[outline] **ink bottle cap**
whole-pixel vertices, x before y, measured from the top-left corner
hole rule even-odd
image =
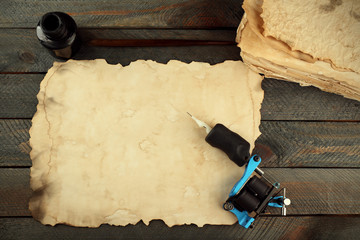
[[[69,59],[76,53],[80,46],[80,41],[77,32],[77,27],[75,21],[68,14],[61,12],[49,12],[42,16],[37,26],[36,31],[37,37],[42,45],[48,49],[49,49],[52,55],[58,58],[65,59]]]

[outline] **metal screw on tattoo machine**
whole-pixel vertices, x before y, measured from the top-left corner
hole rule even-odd
[[[258,167],[261,162],[261,158],[256,155],[250,157],[250,144],[243,138],[223,125],[218,123],[213,128],[188,113],[193,120],[201,127],[205,128],[207,134],[205,141],[212,146],[225,152],[232,161],[240,167],[246,164],[245,170],[243,175],[238,182],[236,182],[231,191],[227,200],[223,205],[224,209],[233,213],[237,217],[239,224],[245,228],[252,228],[254,220],[269,207],[276,207],[282,209],[282,215],[286,216],[286,206],[290,205],[291,202],[289,198],[286,198],[286,188],[280,189],[280,183],[276,182],[272,183],[264,177],[264,172],[260,169]],[[282,191],[283,195],[277,195]]]

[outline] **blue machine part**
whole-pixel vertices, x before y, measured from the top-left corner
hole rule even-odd
[[[249,161],[245,169],[245,171],[242,177],[234,186],[231,191],[229,195],[229,197],[235,196],[241,189],[261,162],[261,158],[256,155],[254,155]],[[258,159],[256,162],[254,158],[256,158]]]
[[[239,211],[238,209],[234,208],[233,209],[229,211],[232,212],[237,217],[239,224],[245,228],[249,228],[251,224],[255,219],[249,216],[247,212],[245,211]]]
[[[268,206],[273,207],[282,208],[283,206],[284,205],[277,203],[279,202],[269,202],[268,205]],[[284,197],[282,196],[276,196],[278,197],[273,197],[270,201],[275,200],[282,199],[283,202]]]
[[[247,165],[245,169],[245,171],[242,177],[234,186],[231,191],[228,197],[232,197],[239,193],[239,192],[246,183],[260,163],[261,163],[261,158],[256,155],[252,156]],[[249,216],[248,212],[246,211],[241,211],[237,209],[233,206],[233,208],[228,210],[231,212],[237,217],[239,224],[245,228],[249,228],[252,223],[255,219]],[[281,208],[283,206],[277,202],[278,201],[268,202],[268,206]],[[285,198],[282,196],[279,196],[271,198],[271,200],[276,200]],[[275,183],[274,185],[277,189],[278,187],[279,183]]]
[[[261,162],[261,158],[255,155],[249,160],[249,161],[245,169],[245,171],[242,177],[234,186],[231,191],[229,195],[229,197],[235,196],[241,189]],[[239,224],[245,228],[248,228],[255,219],[249,216],[247,211],[239,211],[238,209],[234,208],[229,211],[232,212],[237,217]],[[256,162],[254,158],[258,158]]]

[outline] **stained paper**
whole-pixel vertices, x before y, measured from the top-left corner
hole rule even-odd
[[[241,135],[254,147],[254,141],[259,136],[260,110],[263,94],[261,87],[262,77],[248,68],[241,61],[228,61],[215,65],[195,62],[188,64],[173,60],[165,64],[140,60],[125,66],[107,64],[105,60],[82,61],[71,60],[65,63],[55,63],[41,83],[37,109],[30,131],[31,157],[33,164],[31,171],[31,187],[34,192],[30,202],[30,209],[34,217],[43,223],[52,225],[63,223],[75,226],[97,227],[102,224],[122,225],[135,224],[141,220],[147,225],[152,219],[161,219],[169,226],[195,223],[198,227],[207,224],[232,224],[236,222],[234,215],[222,209],[222,205],[227,198],[233,184],[241,177],[243,170],[229,160],[225,154],[205,143],[206,132],[191,119],[187,112],[213,127],[218,121]]]

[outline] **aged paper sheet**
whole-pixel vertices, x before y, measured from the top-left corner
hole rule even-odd
[[[359,39],[360,35],[360,1],[353,0],[335,1],[322,0],[318,1],[301,1],[245,0],[243,6],[245,13],[238,29],[237,40],[241,49],[241,55],[245,63],[254,70],[267,76],[290,81],[298,82],[302,85],[313,85],[325,91],[336,93],[352,99],[360,100],[360,43]]]
[[[270,36],[286,43],[293,50],[297,50],[310,55],[316,59],[326,61],[330,61],[336,68],[354,71],[360,73],[360,46],[359,42],[360,36],[360,15],[356,16],[360,11],[360,2],[357,0],[320,0],[316,1],[310,0],[295,1],[283,0],[264,0],[262,7],[263,11],[261,17],[264,22],[264,36]]]
[[[260,110],[263,94],[261,87],[262,77],[248,68],[241,61],[228,61],[212,66],[206,63],[194,63],[187,64],[177,61],[171,61],[167,64],[139,60],[125,67],[107,64],[105,60],[79,61],[71,60],[65,63],[55,63],[42,81],[38,98],[39,102],[30,131],[32,151],[31,186],[34,192],[30,202],[30,209],[34,217],[43,223],[52,225],[63,223],[75,226],[96,227],[104,223],[119,225],[135,224],[141,220],[146,224],[153,219],[161,219],[169,226],[194,223],[199,226],[206,224],[233,224],[237,220],[232,214],[223,210],[222,205],[233,185],[242,175],[243,170],[230,161],[225,154],[207,144],[204,139],[206,135],[205,131],[197,126],[186,111],[213,126],[219,121],[248,140],[253,148],[255,139],[259,136]]]

